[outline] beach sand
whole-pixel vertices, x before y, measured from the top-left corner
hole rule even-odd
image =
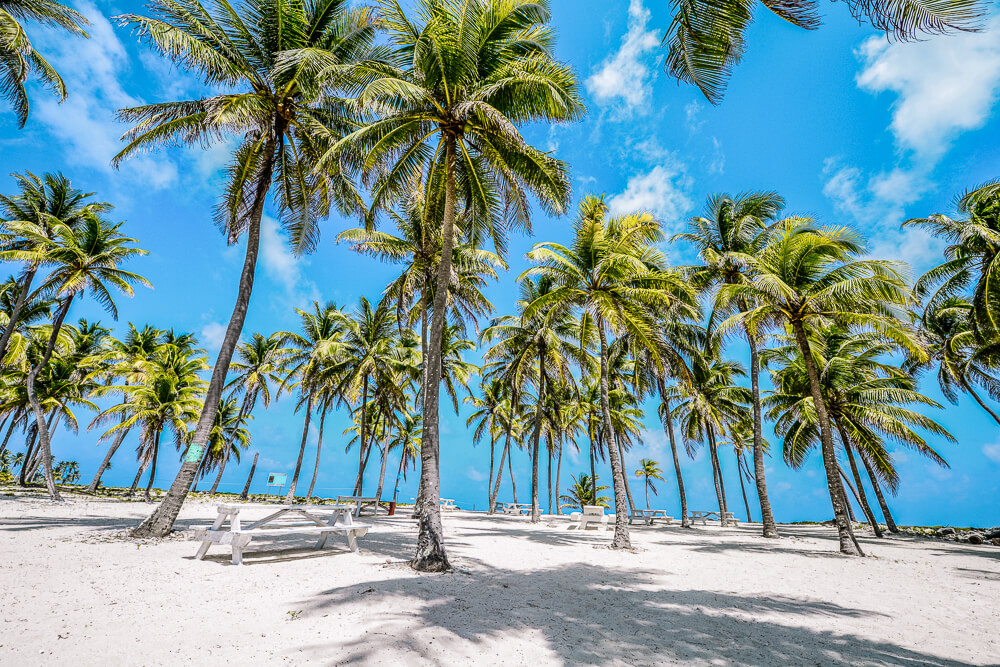
[[[76,497],[58,506],[33,495],[0,496],[0,665],[364,664],[407,665],[691,664],[796,665],[933,665],[996,664],[1000,659],[1000,549],[912,537],[862,538],[870,559],[840,557],[832,529],[819,526],[781,526],[782,540],[764,540],[755,525],[727,528],[633,527],[634,553],[608,550],[612,532],[568,532],[565,517],[531,525],[526,519],[457,511],[445,513],[444,524],[454,573],[421,575],[405,565],[416,543],[416,522],[403,516],[379,518],[354,555],[340,536],[332,536],[325,551],[312,550],[314,536],[259,539],[250,544],[242,567],[231,566],[229,549],[215,546],[204,561],[193,560],[198,543],[182,538],[137,543],[116,537],[150,513],[150,505]],[[216,514],[212,502],[188,502],[176,527],[210,523]],[[257,507],[243,511],[243,521],[264,516],[268,509]]]

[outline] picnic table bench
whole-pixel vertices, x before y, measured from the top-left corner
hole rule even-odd
[[[448,499],[440,498],[441,509],[449,510],[453,510],[458,509],[455,503],[455,499]]]
[[[520,515],[526,513],[530,513],[531,509],[531,506],[527,504],[509,503],[505,503],[497,502],[496,510],[504,514],[515,515]]]
[[[662,519],[667,524],[672,523],[673,517],[667,515],[666,510],[636,509],[629,516],[629,524],[631,525],[633,522],[640,521],[647,525],[652,525],[656,519]]]
[[[359,517],[363,509],[369,506],[373,506],[376,516],[378,512],[380,499],[373,497],[347,496],[337,496],[336,502],[336,506],[346,505],[353,508],[353,513],[354,517]]]
[[[592,525],[599,529],[608,525],[609,515],[604,514],[605,507],[601,506],[585,505],[582,512],[575,512],[570,515],[570,519],[571,523],[569,529],[587,530]]]
[[[242,507],[234,505],[219,505],[216,521],[210,526],[193,526],[196,536],[202,542],[196,554],[196,560],[202,560],[213,543],[232,547],[232,565],[242,565],[243,550],[254,537],[263,535],[314,534],[321,535],[315,547],[321,550],[325,545],[330,533],[337,533],[346,535],[350,551],[358,552],[357,538],[365,536],[371,524],[353,522],[353,510],[349,507],[334,507],[327,509],[312,505],[288,505],[243,527],[239,515]],[[278,519],[290,514],[297,514],[310,522],[293,524],[277,523]],[[222,527],[226,521],[230,522],[228,528]]]
[[[714,519],[722,522],[723,518],[734,523],[738,528],[739,522],[731,511],[723,513],[719,511],[691,511],[690,515],[692,522],[699,519],[703,525],[707,525],[707,519]]]

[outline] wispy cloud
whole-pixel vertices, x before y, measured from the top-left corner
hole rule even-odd
[[[994,443],[996,444],[983,445],[982,450],[983,454],[989,459],[995,463],[1000,464],[1000,443]]]
[[[280,230],[277,220],[269,216],[264,216],[261,225],[261,257],[265,274],[273,281],[283,288],[288,302],[286,305],[293,307],[302,307],[312,301],[320,299],[320,292],[315,283],[310,280],[303,278],[301,268],[309,261],[301,257],[296,257],[289,248],[286,238]]]
[[[619,215],[642,211],[647,211],[656,215],[668,228],[680,225],[684,217],[691,209],[693,204],[690,198],[691,180],[686,174],[684,165],[675,158],[654,167],[649,171],[629,178],[625,190],[611,198],[608,203],[612,215]]]
[[[203,326],[200,333],[200,343],[211,351],[218,350],[221,346],[227,329],[226,325],[219,322],[212,321]]]
[[[637,112],[644,113],[651,96],[651,84],[654,74],[648,63],[653,60],[652,54],[657,50],[660,41],[655,31],[647,28],[651,12],[643,6],[642,0],[630,0],[628,15],[628,28],[617,51],[603,62],[601,66],[586,80],[586,88],[599,104],[617,104],[621,110],[627,113]]]

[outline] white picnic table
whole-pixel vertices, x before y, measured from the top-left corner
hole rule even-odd
[[[599,529],[608,526],[609,515],[604,514],[605,508],[601,506],[585,505],[582,512],[575,512],[570,515],[570,524],[569,529],[587,530],[591,525]]]
[[[370,505],[374,506],[374,512],[377,516],[380,499],[373,497],[347,496],[337,496],[336,502],[336,506],[346,505],[353,508],[354,517],[359,517],[363,508]]]
[[[520,515],[526,513],[530,513],[531,509],[531,505],[527,504],[513,503],[501,503],[497,502],[497,509],[505,514],[514,515]]]
[[[707,526],[707,519],[713,519],[722,522],[723,516],[729,521],[733,522],[738,528],[739,522],[732,512],[710,511],[691,511],[689,513],[692,521],[700,520],[702,524]]]
[[[297,534],[320,534],[316,549],[323,549],[330,533],[334,532],[346,535],[350,551],[358,552],[357,538],[365,536],[372,524],[354,523],[354,508],[347,506],[286,505],[243,528],[239,513],[248,507],[236,505],[219,505],[217,518],[212,526],[193,526],[196,536],[202,542],[196,554],[196,560],[202,560],[213,543],[232,547],[232,564],[238,565],[242,564],[243,549],[249,544],[253,537],[259,536]],[[295,523],[279,522],[281,518],[290,518],[286,515],[297,515],[309,523]],[[228,521],[228,527],[223,526]]]
[[[454,499],[448,499],[440,498],[440,503],[441,509],[449,510],[453,510],[457,509]]]
[[[656,519],[662,519],[667,524],[672,523],[673,517],[667,515],[666,510],[640,509],[635,509],[629,516],[629,525],[636,521],[640,521],[647,525],[652,525]]]

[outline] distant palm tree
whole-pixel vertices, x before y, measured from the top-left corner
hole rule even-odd
[[[209,491],[210,495],[216,493],[226,465],[232,457],[239,463],[241,451],[248,449],[252,441],[250,433],[246,426],[247,417],[238,406],[236,399],[231,397],[223,400],[216,415],[215,422],[208,444],[208,451],[203,459],[200,477],[204,477],[214,469],[218,469],[216,477]]]
[[[652,490],[654,494],[658,493],[652,480],[663,480],[662,473],[658,463],[652,459],[642,458],[639,463],[640,467],[633,473],[644,480],[646,504],[647,509],[650,509],[649,498],[649,491]]]
[[[836,321],[857,330],[873,330],[890,339],[908,353],[921,358],[926,357],[909,330],[898,318],[912,302],[900,262],[857,259],[864,250],[862,239],[846,228],[827,229],[815,227],[807,221],[789,220],[775,225],[772,235],[760,254],[748,258],[752,276],[746,283],[723,286],[720,291],[720,304],[753,303],[750,310],[733,315],[719,326],[723,332],[734,326],[747,326],[751,332],[784,323],[791,329],[805,363],[818,422],[828,489],[837,527],[841,552],[850,555],[864,555],[854,536],[848,514],[833,442],[833,426],[823,398],[821,381],[806,328],[824,320]]]
[[[10,105],[16,114],[19,128],[24,128],[29,112],[29,102],[24,84],[30,74],[35,76],[47,87],[57,94],[62,102],[68,94],[63,80],[52,66],[32,46],[21,22],[32,21],[46,26],[61,28],[72,34],[87,37],[84,27],[90,24],[82,14],[53,0],[4,0],[0,7],[0,94]]]
[[[416,0],[416,22],[394,0],[380,0],[380,20],[387,33],[390,65],[370,69],[371,80],[356,97],[361,109],[372,112],[376,119],[342,139],[326,157],[332,161],[347,152],[364,154],[363,170],[371,182],[372,212],[387,209],[405,197],[422,168],[427,164],[431,192],[443,191],[441,260],[438,268],[425,363],[427,368],[422,447],[420,529],[413,567],[419,570],[448,570],[440,518],[438,376],[460,200],[476,222],[476,237],[492,238],[498,250],[504,249],[506,228],[526,228],[529,224],[528,192],[534,194],[547,211],[562,213],[571,195],[566,165],[527,143],[516,126],[531,122],[558,122],[579,118],[584,110],[573,70],[552,58],[548,10],[544,4],[522,0]]]
[[[746,48],[745,33],[761,6],[793,25],[809,30],[819,28],[821,21],[819,4],[811,0],[790,0],[779,2],[764,0],[760,2],[722,3],[705,0],[671,0],[672,20],[662,41],[668,50],[665,65],[667,72],[680,80],[696,84],[710,102],[717,104],[721,101],[732,69],[741,61]],[[898,39],[906,40],[960,30],[965,31],[976,29],[978,20],[986,11],[984,4],[976,0],[942,0],[931,3],[912,3],[905,0],[888,0],[884,2],[851,2],[847,5],[852,16],[859,20],[866,19],[876,29]]]
[[[375,12],[367,7],[350,7],[348,0],[251,2],[234,4],[228,0],[215,0],[207,7],[197,1],[151,0],[151,17],[127,13],[118,20],[133,29],[155,50],[182,69],[202,77],[214,95],[198,99],[157,103],[120,110],[119,119],[132,126],[122,138],[128,143],[112,162],[117,165],[133,155],[171,143],[206,146],[235,135],[238,142],[227,172],[227,182],[217,210],[216,221],[233,244],[246,232],[247,242],[236,302],[213,369],[203,413],[198,420],[191,449],[161,505],[133,532],[138,536],[164,536],[169,533],[197,472],[226,381],[230,363],[242,331],[252,291],[260,242],[260,230],[265,204],[270,195],[297,254],[310,251],[318,240],[318,221],[327,216],[334,203],[346,214],[358,213],[364,205],[350,182],[351,167],[343,161],[326,160],[324,168],[317,168],[317,157],[349,128],[350,111],[342,100],[343,91],[354,84],[354,65],[371,56],[376,33]],[[325,67],[337,72],[318,81],[316,72]]]
[[[112,207],[107,203],[90,201],[94,193],[87,193],[72,187],[70,180],[60,173],[47,173],[39,177],[29,171],[22,174],[13,174],[19,193],[11,196],[0,195],[0,260],[25,263],[24,270],[18,281],[18,292],[0,343],[0,365],[5,364],[8,344],[21,318],[21,313],[32,287],[33,280],[38,269],[47,262],[49,252],[55,248],[55,224],[61,223],[74,230],[86,216],[108,212]],[[0,5],[0,25],[4,14],[4,7]]]
[[[609,486],[599,486],[596,479],[582,473],[578,476],[572,476],[573,484],[568,488],[569,494],[560,496],[560,500],[566,502],[560,507],[567,508],[579,508],[582,512],[586,505],[608,507],[608,497],[594,495],[594,488],[598,492],[608,490]]]

